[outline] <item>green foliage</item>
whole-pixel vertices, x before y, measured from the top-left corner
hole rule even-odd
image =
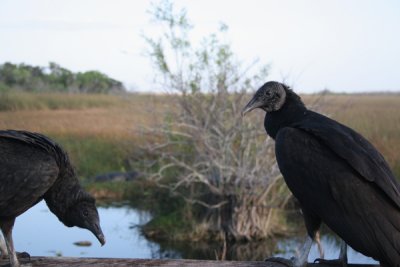
[[[126,189],[126,195],[134,207],[145,210],[151,211],[153,217],[142,229],[142,231],[148,238],[160,241],[161,240],[169,240],[173,239],[177,240],[181,238],[180,234],[184,233],[191,228],[192,221],[185,218],[185,209],[187,208],[187,204],[180,197],[174,196],[172,192],[169,189],[160,187],[155,183],[144,178],[132,181],[128,191]]]
[[[95,182],[91,180],[85,179],[83,179],[83,183],[87,191],[93,192],[106,191],[107,193],[107,198],[109,198],[114,202],[118,200],[125,199],[126,197],[126,191],[130,189],[131,186],[134,186],[130,183],[125,181],[113,181]]]
[[[150,210],[154,215],[165,215],[170,213],[179,210],[185,206],[181,198],[175,197],[173,196],[168,188],[160,188],[154,181],[149,181],[146,177],[142,177],[142,178],[132,181],[136,186],[131,187],[129,191],[128,199],[134,203],[135,207],[142,209]]]
[[[160,36],[156,37],[143,36],[148,44],[147,55],[160,75],[156,77],[157,81],[166,89],[181,93],[190,94],[198,92],[207,92],[216,93],[222,90],[228,90],[232,92],[237,92],[241,90],[250,90],[257,86],[264,81],[270,66],[265,65],[258,68],[258,72],[253,70],[258,61],[256,60],[249,66],[243,67],[241,63],[235,56],[230,44],[227,40],[228,26],[221,22],[218,31],[202,38],[199,45],[192,44],[189,37],[194,27],[187,17],[187,11],[184,9],[176,10],[172,2],[166,0],[162,0],[152,4],[152,8],[149,11],[153,22],[161,28],[163,32]]]
[[[155,217],[142,228],[143,233],[147,238],[152,239],[157,241],[164,240],[178,240],[182,239],[182,234],[185,230],[190,229],[190,222],[186,221],[182,219],[183,215],[179,209],[173,211],[169,213],[161,214]]]
[[[87,71],[89,72],[79,73],[76,76],[76,81],[78,85],[79,89],[80,92],[91,93],[108,93],[111,89],[116,88],[121,85],[116,81],[99,72],[95,71]]]
[[[129,168],[128,164],[126,160],[130,152],[123,143],[103,138],[71,136],[61,136],[55,138],[64,148],[69,154],[73,163],[77,170],[79,176],[86,178],[92,177],[98,174],[105,173],[112,171],[124,171]]]
[[[91,71],[74,73],[66,69],[55,63],[51,62],[47,68],[22,64],[17,65],[8,62],[0,65],[0,92],[2,85],[12,89],[16,89],[33,92],[44,91],[71,92],[80,93],[99,93],[124,92],[125,89],[121,82],[117,81],[98,71]]]

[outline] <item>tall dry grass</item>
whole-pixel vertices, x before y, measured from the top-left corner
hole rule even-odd
[[[51,135],[62,136],[97,136],[114,139],[124,138],[124,139],[136,137],[132,135],[132,130],[142,125],[147,126],[152,125],[159,119],[155,114],[160,114],[169,107],[172,102],[168,96],[134,94],[114,95],[43,93],[32,93],[16,92],[0,96],[0,106],[5,107],[0,113],[0,129],[22,129],[43,132]]]
[[[139,134],[141,126],[151,126],[161,119],[159,115],[169,108],[173,101],[166,96],[134,94],[118,95],[102,95],[62,94],[11,92],[0,96],[0,106],[9,108],[0,111],[0,129],[14,129],[25,130],[43,133],[59,142],[68,152],[78,170],[79,174],[84,177],[93,176],[100,173],[123,170],[134,168],[135,163],[128,160],[146,136]]]
[[[104,150],[110,150],[120,147],[115,151],[108,152],[123,153],[123,158],[150,136],[140,135],[140,128],[144,126],[152,126],[164,119],[167,112],[175,106],[175,97],[168,95],[134,94],[120,95],[95,95],[49,94],[13,93],[0,94],[0,107],[9,107],[0,109],[0,129],[20,129],[41,132],[54,138],[70,149],[71,157],[77,162],[82,160],[89,148],[81,149],[88,140],[95,140],[93,147],[105,142],[110,144]],[[400,179],[400,94],[388,94],[366,95],[345,94],[341,95],[326,95],[322,101],[326,114],[360,132],[378,148],[392,167],[396,174]],[[309,104],[313,103],[319,96],[306,95],[302,98]],[[100,152],[93,148],[89,153],[99,154]],[[115,157],[106,152],[109,157]],[[129,146],[134,147],[128,150]],[[263,127],[262,122],[259,127]]]

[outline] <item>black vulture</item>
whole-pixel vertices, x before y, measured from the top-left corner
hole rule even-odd
[[[308,254],[313,240],[322,222],[337,234],[344,241],[338,262],[347,265],[346,243],[354,249],[380,262],[381,266],[389,267],[400,266],[400,186],[382,155],[375,149],[373,145],[357,132],[338,122],[306,108],[300,97],[284,84],[276,82],[267,82],[256,92],[254,96],[242,111],[242,116],[256,108],[263,109],[266,113],[264,124],[267,134],[275,140],[275,148],[277,163],[286,183],[293,194],[298,200],[302,210],[308,235],[300,255],[286,262],[291,266],[302,266],[306,263]]]
[[[51,212],[55,214],[62,223],[69,227],[76,226],[90,230],[97,238],[102,245],[106,242],[100,226],[98,213],[95,204],[95,199],[82,189],[77,178],[73,167],[66,152],[56,143],[42,134],[24,131],[8,130],[1,130],[0,135],[0,227],[4,236],[11,266],[20,266],[13,244],[12,231],[16,217],[23,213],[43,199],[45,200]],[[4,247],[0,243],[1,252],[5,254]]]

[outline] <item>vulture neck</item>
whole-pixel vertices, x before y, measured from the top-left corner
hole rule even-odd
[[[303,119],[308,113],[307,109],[299,96],[289,89],[286,89],[286,99],[284,104],[279,110],[271,112],[267,112],[264,122],[264,126],[266,130],[268,135],[275,139],[276,135],[280,129],[286,127],[290,126],[294,123]]]
[[[61,170],[59,175],[57,179],[50,189],[46,193],[44,196],[45,201],[52,213],[56,215],[61,222],[65,223],[66,215],[69,209],[88,195],[81,187],[73,169],[67,169]]]

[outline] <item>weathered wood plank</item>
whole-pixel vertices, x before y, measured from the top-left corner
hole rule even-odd
[[[31,257],[31,259],[21,259],[21,263],[23,266],[38,267],[54,267],[73,266],[71,267],[97,266],[101,267],[110,266],[126,267],[130,266],[147,267],[155,266],[168,267],[175,267],[179,266],[196,267],[202,266],[207,267],[287,267],[279,263],[272,262],[252,261],[223,261],[201,260],[171,259],[132,259],[110,258],[80,258],[58,257]],[[377,265],[349,264],[348,267],[380,267]],[[308,267],[332,267],[332,265],[314,264],[308,264]],[[4,267],[8,266],[8,259],[0,259],[0,267]]]

